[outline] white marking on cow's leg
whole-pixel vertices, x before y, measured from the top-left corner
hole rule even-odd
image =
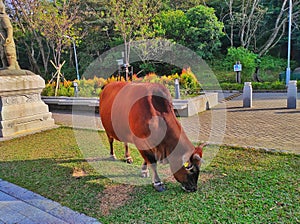
[[[110,156],[110,160],[114,161],[117,160],[117,156],[116,158],[115,154],[111,155]]]
[[[161,181],[158,175],[157,170],[157,164],[156,163],[152,163],[151,165],[150,163],[150,167],[153,172],[153,177],[152,180],[153,178],[153,183],[161,182]]]
[[[156,163],[152,163],[150,166],[151,170],[152,168],[153,174],[153,186],[158,192],[162,192],[166,190],[166,189],[163,183],[160,179],[157,172],[157,165]]]
[[[150,176],[149,171],[147,164],[147,163],[148,162],[144,161],[142,166],[141,173],[141,177],[146,178]]]

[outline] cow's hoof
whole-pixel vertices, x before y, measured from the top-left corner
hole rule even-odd
[[[131,156],[125,158],[126,163],[131,164],[133,163],[133,160]]]
[[[150,176],[149,171],[147,168],[146,170],[142,170],[141,173],[141,177],[144,178],[148,178]]]
[[[109,160],[112,161],[116,161],[117,159],[118,158],[114,155],[110,155]]]
[[[154,183],[153,186],[154,187],[156,191],[160,192],[164,192],[166,189],[165,185],[161,182],[156,182],[158,183]]]

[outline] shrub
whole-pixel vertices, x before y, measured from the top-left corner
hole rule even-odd
[[[106,80],[102,78],[93,77],[95,78],[93,79],[87,79],[89,80],[84,79],[75,81],[78,83],[78,87],[79,93],[78,91],[79,96],[84,97],[98,97],[101,91],[101,88],[108,82],[112,80]],[[75,90],[73,86],[73,82],[71,81],[65,81],[60,83],[57,95],[60,96],[67,96],[69,97],[74,96],[74,92]],[[51,82],[53,83],[48,83],[44,89],[43,88],[42,95],[45,96],[54,96],[55,94],[56,82]]]
[[[252,82],[252,86],[253,90],[282,90],[286,88],[285,85],[285,83],[278,81],[274,82]],[[220,85],[222,90],[237,90],[242,91],[244,86],[244,84],[232,83],[221,83]],[[208,89],[213,89],[213,87],[208,87]],[[298,82],[299,87],[300,86],[300,82]]]
[[[193,73],[190,68],[186,69],[183,69],[181,75],[176,74],[170,75],[159,76],[154,73],[150,73],[145,76],[140,78],[133,74],[133,81],[138,82],[143,82],[158,83],[162,84],[168,88],[172,96],[175,96],[175,86],[174,88],[175,79],[179,79],[180,84],[181,86],[182,96],[189,94],[194,94],[200,92],[200,84]],[[79,92],[78,95],[81,97],[98,97],[101,92],[101,88],[108,83],[117,81],[117,77],[113,76],[107,79],[94,77],[93,79],[88,79],[77,80]],[[58,96],[74,96],[74,88],[71,81],[64,81],[66,82],[60,83],[60,87],[58,91]],[[55,84],[54,82],[50,84],[47,84],[42,93],[42,95],[47,96],[54,96],[55,90]],[[121,81],[125,81],[122,76]]]
[[[223,64],[228,71],[232,71],[233,69],[233,65],[239,60],[242,65],[242,81],[244,82],[253,80],[252,79],[252,75],[254,74],[256,66],[256,61],[257,55],[246,49],[242,47],[236,48],[232,47],[228,49],[228,51],[227,55]]]
[[[63,84],[58,90],[58,96],[67,96],[69,97],[74,96],[74,88],[70,88],[70,85],[69,87],[65,87]]]
[[[276,58],[269,55],[266,55],[261,58],[259,63],[260,71],[259,77],[264,81],[277,81],[281,72],[285,70],[286,64],[286,59]]]
[[[182,70],[182,74],[180,76],[180,84],[182,88],[187,89],[198,89],[200,88],[200,84],[197,79],[193,72],[192,72],[190,68],[187,68]]]
[[[242,90],[243,88],[243,84],[233,83],[221,83],[220,86],[222,90]]]
[[[285,89],[286,88],[285,83],[281,82],[277,80],[277,81],[271,83],[272,89]]]

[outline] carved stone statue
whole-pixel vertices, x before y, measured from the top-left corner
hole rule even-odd
[[[13,28],[9,17],[6,13],[5,10],[5,6],[2,0],[0,0],[0,51],[2,64],[4,69],[11,69],[9,70],[15,69],[19,70],[20,68],[17,61],[15,43],[14,44],[13,33]]]

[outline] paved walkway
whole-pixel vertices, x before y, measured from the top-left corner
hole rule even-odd
[[[220,104],[212,110],[200,114],[196,116],[181,119],[184,125],[185,129],[192,139],[197,140],[213,142],[224,144],[248,147],[261,148],[268,150],[277,150],[290,152],[300,154],[300,101],[298,100],[297,109],[287,109],[286,93],[253,93],[253,108],[243,108],[243,100],[241,95],[229,101]],[[300,93],[297,98],[300,99]]]

